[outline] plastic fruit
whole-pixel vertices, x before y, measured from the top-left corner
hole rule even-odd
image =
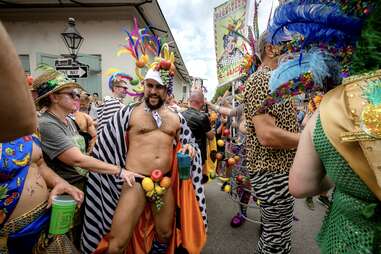
[[[237,155],[236,155],[233,157],[236,162],[239,162],[240,161],[240,157]]]
[[[221,154],[219,151],[216,155],[216,159],[218,160],[222,160],[223,158],[222,152]]]
[[[163,194],[164,192],[164,188],[161,187],[157,185],[156,184],[155,189],[156,193],[159,195]]]
[[[151,178],[154,182],[158,182],[159,181],[163,178],[163,174],[161,170],[157,169],[156,169],[154,170],[153,170],[151,174]]]
[[[224,187],[224,192],[228,192],[227,193],[231,191],[231,186],[229,184]]]
[[[140,59],[141,60],[146,64],[149,62],[149,56],[147,54],[143,54]]]
[[[224,137],[225,136],[229,136],[230,134],[230,130],[229,129],[225,129],[223,132]]]
[[[142,179],[142,185],[143,189],[147,192],[152,191],[154,188],[154,184],[151,178],[147,177],[144,177],[143,181]]]
[[[142,68],[146,65],[145,64],[143,60],[140,60],[136,61],[136,65],[138,68]]]
[[[233,166],[236,162],[234,158],[229,158],[227,162],[229,166]]]
[[[171,62],[170,70],[174,72],[176,71],[176,68],[174,64],[172,63]]]
[[[242,183],[244,179],[245,178],[241,175],[238,175],[236,178],[237,182]]]
[[[153,196],[154,192],[154,190],[150,190],[152,191],[146,192],[146,196],[150,198]]]
[[[171,66],[171,62],[170,61],[162,60],[161,59],[160,66],[161,68],[165,70],[169,70]]]
[[[140,81],[138,79],[134,79],[130,81],[130,83],[133,87],[134,86],[138,85]]]
[[[225,143],[224,142],[224,141],[220,139],[220,140],[217,141],[217,145],[220,147],[223,147]]]
[[[165,188],[169,188],[171,185],[171,180],[170,178],[165,176],[160,182],[160,186]]]

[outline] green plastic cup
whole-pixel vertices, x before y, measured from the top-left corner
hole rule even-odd
[[[55,196],[53,199],[51,218],[50,219],[49,234],[58,235],[67,233],[70,229],[72,225],[74,215],[77,203],[70,195],[61,195],[59,196]]]
[[[185,153],[178,152],[177,155],[178,164],[179,172],[179,178],[182,180],[186,180],[190,178],[190,174],[191,158],[188,154],[183,154]]]

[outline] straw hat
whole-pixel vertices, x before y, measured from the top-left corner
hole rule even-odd
[[[50,94],[56,92],[65,88],[79,88],[83,90],[83,88],[77,83],[73,80],[67,78],[63,73],[54,70],[50,70],[45,72],[35,79],[33,81],[33,85],[32,83],[33,90],[37,92],[37,97],[34,102],[38,105],[41,100],[41,99],[45,98]]]

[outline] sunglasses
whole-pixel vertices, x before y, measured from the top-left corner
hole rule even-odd
[[[128,90],[128,87],[122,86],[116,86],[114,87],[125,89],[123,90]]]
[[[77,98],[78,99],[80,99],[80,93],[74,90],[73,90],[69,92],[61,92],[56,94],[66,94],[70,96],[73,100]]]

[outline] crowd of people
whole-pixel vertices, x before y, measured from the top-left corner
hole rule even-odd
[[[173,94],[174,65],[167,50],[164,58],[150,66],[140,81],[143,90],[129,91],[134,78],[124,73],[114,73],[109,80],[110,96],[100,99],[96,93],[91,95],[77,83],[54,69],[43,68],[38,76],[27,82],[15,50],[4,28],[0,25],[0,54],[1,92],[0,158],[2,171],[0,175],[0,253],[201,253],[207,239],[207,210],[204,188],[215,172],[226,179],[221,189],[229,193],[239,191],[240,210],[231,220],[231,227],[240,227],[247,218],[247,207],[252,197],[260,209],[261,230],[255,253],[291,253],[291,235],[293,226],[295,198],[305,198],[309,208],[313,209],[312,197],[316,196],[328,208],[317,241],[322,253],[381,253],[381,173],[380,168],[381,100],[381,62],[366,60],[370,34],[380,34],[379,21],[380,4],[376,1],[362,1],[360,5],[345,1],[295,1],[284,1],[275,11],[273,20],[257,40],[253,52],[255,72],[247,76],[242,89],[234,86],[215,102],[205,100],[202,88],[193,87],[187,101],[177,102]],[[53,198],[63,194],[70,195],[77,205],[71,228],[66,234],[48,234]],[[179,154],[190,157],[188,176],[184,175]],[[125,99],[129,94],[135,98],[126,105]],[[229,185],[234,182],[239,188],[232,190]],[[381,47],[372,40],[373,47]]]

